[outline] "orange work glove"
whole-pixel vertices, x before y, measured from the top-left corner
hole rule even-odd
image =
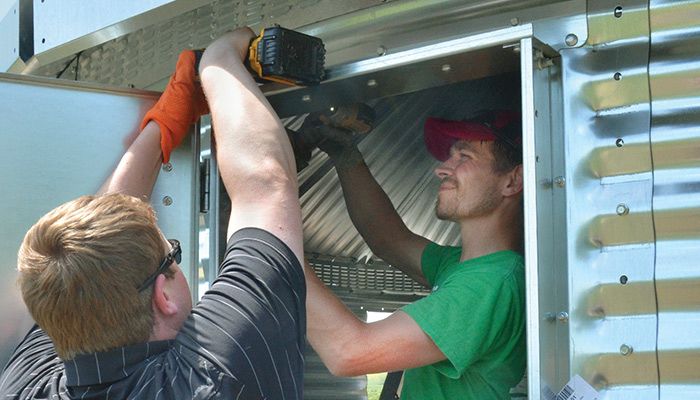
[[[195,64],[195,53],[191,50],[185,50],[179,56],[175,70],[165,90],[158,101],[146,114],[140,126],[141,131],[151,119],[159,124],[161,136],[161,146],[163,157],[163,163],[169,162],[170,154],[182,141],[189,132],[189,128],[201,115],[209,113],[208,106],[196,73]]]

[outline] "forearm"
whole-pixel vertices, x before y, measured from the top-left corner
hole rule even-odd
[[[354,225],[372,251],[386,262],[400,269],[416,281],[427,286],[428,284],[421,272],[420,263],[422,252],[428,240],[410,231],[405,224],[395,209],[388,196],[380,186],[372,175],[364,162],[360,162],[353,165],[336,168],[341,184],[349,215]]]
[[[130,195],[148,201],[150,197],[161,166],[162,158],[159,126],[154,122],[149,122],[123,155],[114,171],[97,192],[98,195],[112,193],[120,193]]]
[[[352,353],[354,346],[360,339],[359,335],[365,323],[359,320],[319,279],[308,264],[304,267],[306,280],[307,292],[306,306],[307,310],[307,338],[314,349],[329,370],[335,375],[347,375],[348,365],[352,365],[355,357]]]

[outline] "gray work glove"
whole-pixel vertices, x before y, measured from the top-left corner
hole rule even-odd
[[[327,154],[337,169],[345,169],[356,165],[364,161],[355,143],[357,137],[352,131],[327,125],[323,123],[313,114],[309,115],[300,129],[302,139],[307,146],[317,147]]]

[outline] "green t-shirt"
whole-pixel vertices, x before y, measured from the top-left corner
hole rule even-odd
[[[501,251],[459,263],[462,248],[440,246],[431,242],[422,254],[422,272],[432,287],[432,293],[425,298],[401,308],[412,317],[445,355],[448,359],[434,364],[405,371],[401,400],[457,399],[462,400],[509,399],[509,389],[517,384],[524,374],[526,363],[524,262],[522,256],[512,251]]]

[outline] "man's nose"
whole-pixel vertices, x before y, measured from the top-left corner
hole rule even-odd
[[[447,161],[446,161],[442,163],[434,170],[435,175],[441,180],[451,175],[452,173],[452,169],[447,163]]]

